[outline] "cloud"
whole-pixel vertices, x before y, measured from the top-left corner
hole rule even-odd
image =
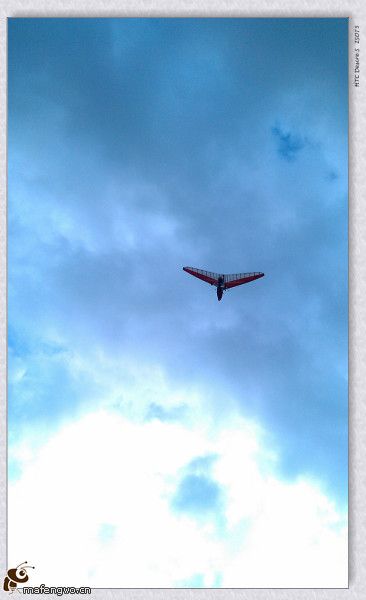
[[[159,404],[152,402],[149,406],[146,418],[146,420],[150,420],[156,418],[162,421],[179,421],[185,416],[186,408],[184,405],[178,406],[173,407],[168,409]]]
[[[83,414],[78,420],[66,424],[53,437],[34,452],[22,477],[9,487],[9,562],[19,560],[19,548],[36,566],[31,582],[52,585],[89,585],[97,587],[172,587],[179,585],[238,587],[345,587],[347,583],[347,541],[345,525],[346,515],[341,514],[315,484],[305,478],[286,483],[276,475],[272,456],[267,454],[263,436],[257,426],[238,417],[219,432],[213,422],[191,428],[182,423],[144,422],[134,423],[110,409]],[[215,509],[220,496],[220,512]],[[201,474],[208,469],[211,475]]]
[[[301,137],[289,132],[285,133],[280,127],[276,126],[272,128],[273,136],[277,139],[278,143],[278,151],[280,155],[285,159],[289,161],[294,160],[299,152],[303,149],[307,142],[307,140],[301,139]]]
[[[55,566],[65,561],[65,584],[83,580],[119,585],[119,574],[138,586],[175,581],[183,585],[233,585],[244,574],[248,585],[328,584],[345,581],[345,541],[339,528],[347,498],[347,19],[263,20],[15,20],[9,26],[9,451],[14,489],[10,541],[13,551],[35,536],[36,523],[44,523],[37,549],[29,544],[29,555],[55,582],[61,577]],[[219,304],[212,289],[181,272],[185,264],[225,272],[263,270],[264,279],[227,293]],[[26,520],[26,496],[36,520]],[[50,531],[60,538],[60,551],[52,543]],[[257,47],[260,41],[266,49],[265,65]],[[278,148],[287,156],[297,160],[282,160]],[[265,445],[259,431],[267,431]],[[86,544],[91,553],[83,559]]]

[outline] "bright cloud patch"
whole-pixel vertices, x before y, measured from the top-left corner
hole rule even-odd
[[[347,585],[347,543],[345,519],[315,485],[304,479],[287,484],[274,476],[272,456],[263,450],[263,438],[257,427],[239,417],[220,432],[211,425],[190,430],[182,423],[163,422],[156,419],[146,422],[133,423],[114,411],[102,410],[87,415],[64,427],[32,457],[24,474],[9,490],[9,561],[19,560],[19,549],[38,568],[32,575],[32,582],[62,585],[90,585],[96,587],[167,587],[171,586],[276,587],[341,587]]]

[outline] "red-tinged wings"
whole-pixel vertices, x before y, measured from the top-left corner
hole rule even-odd
[[[260,272],[241,273],[233,274],[221,274],[210,272],[192,267],[183,267],[183,270],[192,275],[212,285],[218,286],[218,281],[219,277],[223,277],[223,289],[229,289],[253,281],[260,278],[264,276],[264,273]]]
[[[260,278],[264,276],[264,273],[258,272],[254,272],[252,273],[242,273],[230,275],[225,275],[224,278],[225,285],[225,289],[229,289],[233,287],[241,285],[255,280]]]
[[[210,272],[191,267],[183,267],[183,270],[192,275],[206,282],[216,286],[218,285],[218,280],[219,274]]]

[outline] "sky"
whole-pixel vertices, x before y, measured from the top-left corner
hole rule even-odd
[[[9,561],[37,563],[32,582],[101,587],[342,587],[347,586],[348,248],[348,92],[347,19],[9,19],[8,24],[8,420],[9,471]],[[184,265],[222,273],[262,271],[266,277],[226,292],[219,303],[212,287],[182,271]]]

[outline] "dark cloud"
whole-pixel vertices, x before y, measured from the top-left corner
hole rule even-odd
[[[282,131],[280,127],[277,126],[272,128],[272,132],[274,136],[278,142],[278,151],[281,156],[285,159],[289,161],[294,160],[296,156],[304,147],[307,142],[307,140],[300,137],[290,132],[286,132]]]
[[[27,364],[26,346],[36,337],[84,355],[96,347],[122,363],[128,359],[143,364],[160,364],[175,385],[189,385],[205,391],[217,416],[230,410],[225,398],[232,396],[235,408],[261,420],[271,431],[283,457],[283,470],[292,476],[302,469],[316,475],[338,492],[346,489],[347,313],[347,19],[247,20],[13,20],[9,22],[9,320],[19,338],[13,346]],[[41,410],[55,418],[77,405],[81,386],[65,371],[48,370],[45,351],[28,368],[36,411],[22,410],[24,419],[34,419]],[[264,279],[227,293],[219,305],[212,289],[181,271],[185,264],[222,272],[264,271]],[[172,418],[168,409],[151,402],[151,418]],[[81,397],[99,395],[88,382]],[[17,420],[23,418],[14,401]]]

